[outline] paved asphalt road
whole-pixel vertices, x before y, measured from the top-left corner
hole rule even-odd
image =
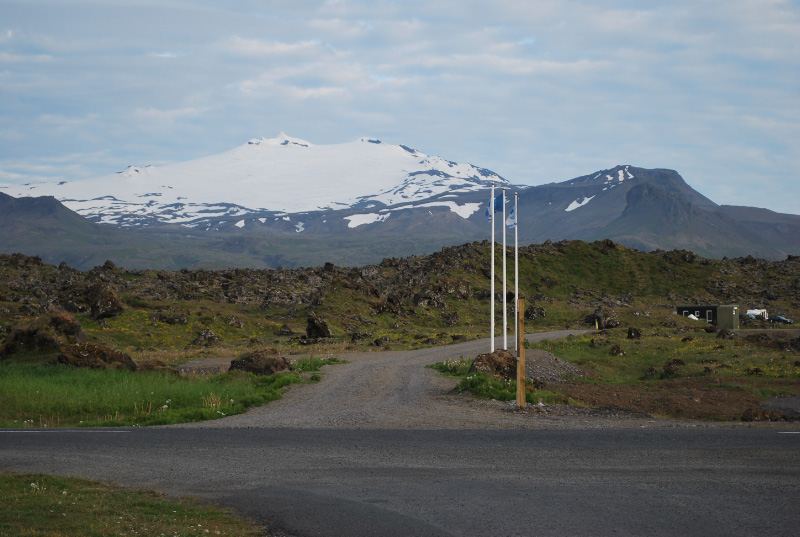
[[[173,495],[195,495],[221,503],[261,521],[271,521],[288,534],[302,536],[579,536],[583,535],[756,536],[795,536],[800,525],[800,436],[797,429],[697,428],[689,429],[469,431],[360,430],[188,429],[167,428],[0,431],[0,469],[18,472],[39,472],[83,477],[133,486],[153,487]]]

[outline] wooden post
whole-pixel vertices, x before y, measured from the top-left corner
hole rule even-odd
[[[518,339],[517,374],[517,407],[524,408],[526,404],[525,387],[526,386],[525,379],[526,375],[525,370],[525,348],[524,311],[524,299],[518,299],[517,306],[520,313],[518,317],[518,331],[517,335]]]

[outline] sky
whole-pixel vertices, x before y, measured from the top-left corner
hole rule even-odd
[[[692,187],[719,204],[755,206],[800,215],[800,0],[510,0],[476,1],[292,0],[288,1],[0,0],[0,185],[82,179],[114,173],[130,165],[161,165],[220,153],[257,137],[275,138],[280,132],[318,144],[337,144],[368,137],[490,169],[516,184],[536,185],[567,180],[621,164],[677,170]]]

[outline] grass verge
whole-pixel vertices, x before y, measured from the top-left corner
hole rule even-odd
[[[254,537],[266,535],[264,531],[222,509],[206,505],[192,499],[167,500],[156,491],[119,489],[106,484],[79,479],[40,475],[24,475],[0,473],[0,495],[4,499],[0,504],[0,535],[40,537],[105,537],[111,535],[145,535],[179,537],[202,536],[225,536]]]
[[[121,426],[161,425],[208,420],[244,412],[248,408],[261,405],[280,398],[287,386],[303,381],[297,373],[284,373],[267,377],[238,372],[231,372],[209,377],[198,376],[182,377],[166,372],[134,372],[111,370],[89,370],[57,365],[0,363],[0,427]]]

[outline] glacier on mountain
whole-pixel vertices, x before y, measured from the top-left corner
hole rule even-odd
[[[245,227],[245,216],[261,216],[267,212],[296,213],[333,209],[385,208],[403,204],[404,208],[438,195],[480,191],[489,187],[491,183],[507,184],[506,180],[489,170],[428,155],[406,146],[389,144],[368,137],[344,144],[318,145],[282,133],[276,138],[255,138],[226,152],[199,159],[162,166],[130,167],[116,174],[78,181],[6,186],[1,190],[12,196],[53,196],[69,208],[94,221],[125,226],[136,226],[158,223],[180,224],[201,229],[215,227],[222,218],[236,221],[237,227]],[[460,216],[468,217],[478,208],[452,201],[444,205]]]

